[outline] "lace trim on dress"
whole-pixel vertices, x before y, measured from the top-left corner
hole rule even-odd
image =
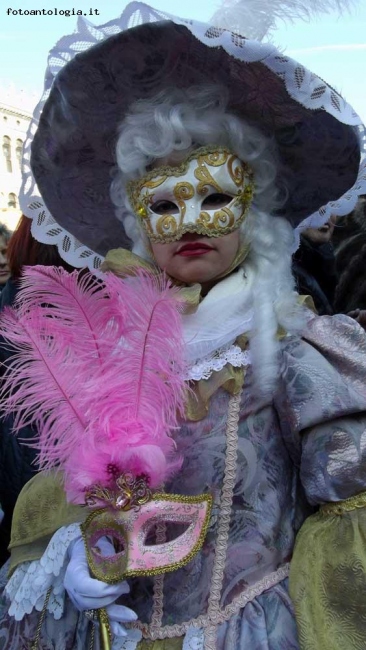
[[[70,525],[60,528],[53,536],[40,560],[22,563],[16,570],[6,585],[5,592],[10,601],[9,614],[19,621],[23,619],[26,614],[30,614],[33,610],[42,611],[48,590],[52,586],[51,593],[46,610],[53,615],[56,620],[60,619],[64,610],[64,600],[65,592],[63,582],[67,564],[67,554],[70,543],[81,535],[79,523]]]
[[[238,345],[233,344],[228,347],[219,350],[213,354],[206,357],[201,360],[197,361],[189,367],[186,378],[188,380],[198,381],[202,379],[209,379],[213,372],[222,370],[227,363],[229,363],[235,367],[241,367],[250,365],[251,361],[250,357],[250,353],[248,350],[242,351]]]

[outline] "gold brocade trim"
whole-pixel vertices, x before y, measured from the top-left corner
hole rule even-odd
[[[320,514],[325,515],[335,515],[340,516],[348,512],[366,507],[366,492],[362,492],[342,501],[333,502],[321,505],[319,510]]]
[[[101,270],[104,272],[111,272],[115,275],[122,278],[133,275],[140,270],[145,270],[154,275],[158,275],[161,273],[161,269],[157,265],[146,260],[127,249],[121,248],[116,249],[111,249],[107,254],[101,266]]]
[[[208,412],[210,399],[215,392],[221,387],[233,396],[239,393],[245,379],[246,367],[233,367],[229,362],[219,371],[214,371],[209,378],[190,383],[190,391],[187,392],[185,411],[186,418],[190,421],[196,422],[206,417]]]
[[[18,565],[28,561],[38,560],[43,554],[52,536],[60,527],[84,521],[90,511],[84,507],[68,503],[65,494],[62,474],[56,470],[38,473],[24,486],[18,497],[14,511],[12,524],[10,548],[11,554],[8,576],[11,576]]]
[[[191,504],[207,502],[207,510],[202,528],[197,541],[191,550],[184,559],[155,569],[148,570],[142,569],[126,570],[121,577],[121,573],[111,574],[108,583],[111,584],[119,582],[124,578],[140,576],[147,577],[159,575],[166,572],[170,572],[178,569],[190,562],[203,545],[207,532],[211,514],[212,502],[212,497],[209,493],[194,496],[190,496],[161,493],[155,493],[152,498],[152,501],[160,500]],[[109,508],[103,508],[91,513],[81,527],[82,534],[85,546],[88,563],[89,567],[94,563],[88,547],[86,534],[85,530],[88,526],[90,521],[100,513],[106,512]],[[94,577],[104,582],[107,580],[105,574],[94,569],[93,572]]]

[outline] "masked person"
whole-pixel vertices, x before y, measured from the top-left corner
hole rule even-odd
[[[95,269],[103,262],[101,279],[110,290],[125,319],[145,314],[144,274],[170,277],[179,303],[186,386],[184,410],[170,432],[181,461],[161,487],[167,500],[177,494],[177,514],[155,514],[156,533],[149,542],[144,526],[138,560],[145,568],[136,577],[107,581],[90,570],[92,550],[85,550],[80,528],[88,513],[53,474],[40,475],[24,488],[15,510],[8,581],[4,589],[0,647],[16,650],[33,638],[35,647],[63,649],[97,647],[98,611],[106,609],[113,631],[112,649],[167,648],[281,650],[300,648],[363,648],[366,637],[362,535],[364,530],[366,367],[364,331],[347,316],[316,317],[295,292],[291,269],[295,227],[319,227],[356,197],[363,184],[358,119],[338,93],[270,45],[249,40],[223,29],[160,15],[145,6],[129,6],[121,17],[96,31],[85,25],[73,38],[82,50],[93,38],[101,41],[75,57],[58,72],[41,112],[31,151],[32,178],[41,195],[28,205],[27,214],[35,218],[34,235],[57,243],[67,262]],[[168,548],[172,558],[178,553],[181,536],[178,509],[196,495],[210,495],[212,506],[208,524],[188,562],[173,563],[169,572],[155,575],[144,563]],[[50,298],[50,276],[38,271],[34,287],[54,309],[43,323],[52,347],[65,337],[70,358],[85,342],[72,315],[73,299]],[[32,414],[49,434],[57,427],[51,446],[43,439],[47,458],[61,458],[66,438],[71,442],[74,473],[67,469],[65,481],[81,481],[89,470],[84,461],[89,450],[87,433],[72,437],[70,422],[60,429],[54,403],[42,416],[31,403]],[[106,344],[104,355],[112,355],[110,367],[127,374],[134,333],[130,327],[114,349]],[[100,408],[100,428],[110,416],[104,407],[108,399],[101,375],[90,410]],[[156,356],[175,333],[175,320],[166,319],[156,340]],[[113,471],[132,456],[128,438],[114,450]],[[111,528],[105,528],[98,561],[113,560]],[[83,392],[85,365],[74,378],[67,399],[76,401]],[[91,286],[92,317],[114,300],[98,300],[104,287]],[[176,344],[170,351],[172,362],[154,374],[169,389],[168,373],[174,372]],[[97,355],[91,354],[88,363],[88,374],[99,373]],[[24,301],[32,296],[31,275],[24,286]],[[135,454],[136,463],[148,463],[150,456]],[[131,297],[118,302],[119,287]],[[69,59],[53,52],[52,63]],[[136,542],[127,531],[131,554]],[[136,522],[143,509],[129,512]]]

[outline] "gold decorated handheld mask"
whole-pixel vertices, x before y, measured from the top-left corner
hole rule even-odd
[[[179,240],[183,234],[189,232],[211,237],[219,237],[230,233],[238,228],[247,215],[253,196],[254,189],[253,174],[249,166],[224,147],[208,146],[195,150],[180,165],[159,167],[153,170],[140,179],[128,182],[127,189],[130,202],[137,217],[140,221],[150,241],[164,243]]]
[[[202,547],[209,523],[212,504],[212,498],[210,494],[191,496],[169,494],[151,493],[144,478],[136,478],[131,474],[120,475],[116,482],[116,491],[96,486],[86,494],[86,501],[89,506],[99,505],[81,525],[89,566],[94,577],[108,583],[116,583],[127,577],[156,575],[175,570],[189,562]],[[150,531],[160,524],[185,526],[184,532],[180,531],[169,540],[153,543],[148,539]],[[99,549],[99,541],[106,536],[113,542],[114,550],[111,555],[103,555]]]

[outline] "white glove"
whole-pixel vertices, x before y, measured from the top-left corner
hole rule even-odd
[[[133,621],[137,619],[137,615],[130,609],[124,606],[113,604],[120,596],[129,592],[129,584],[125,581],[111,585],[95,579],[90,576],[83,539],[79,538],[70,545],[69,552],[70,560],[65,573],[64,582],[64,586],[73,604],[79,611],[94,610],[101,608],[106,608],[110,621],[111,629],[114,634],[118,636],[124,636],[127,634],[125,628],[120,624],[123,623]],[[97,542],[103,555],[113,554],[114,550],[113,545],[105,538],[101,543]]]

